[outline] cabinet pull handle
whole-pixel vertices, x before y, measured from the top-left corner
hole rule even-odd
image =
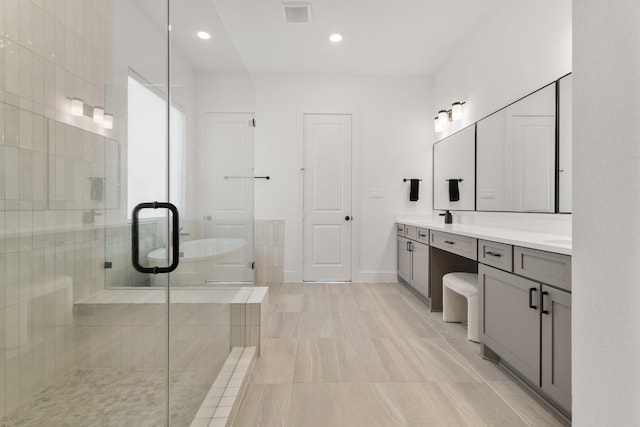
[[[500,253],[498,253],[490,251],[486,251],[485,254],[491,256],[498,257],[498,258],[502,256]]]
[[[398,227],[397,230],[398,232],[402,232],[403,231],[402,227]]]
[[[444,243],[448,244],[453,245],[456,243],[452,241],[446,241],[445,239]]]
[[[549,311],[544,309],[544,299],[545,295],[549,295],[549,292],[545,291],[544,290],[541,294],[541,313],[548,315],[549,315]]]
[[[412,242],[407,241],[409,242],[406,243],[406,247],[407,251],[412,252]]]
[[[418,236],[422,238],[426,237],[426,234],[418,233]]]
[[[533,302],[533,293],[537,291],[537,288],[533,287],[529,289],[529,308],[534,309],[534,310],[538,308],[537,307]]]

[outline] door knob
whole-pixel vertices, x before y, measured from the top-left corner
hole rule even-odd
[[[347,221],[351,220],[351,217],[349,216],[345,216],[345,220]]]

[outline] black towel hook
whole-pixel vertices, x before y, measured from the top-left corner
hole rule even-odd
[[[457,179],[447,179],[444,181],[454,181],[463,182],[463,179],[459,178]]]
[[[403,181],[404,182],[410,181],[411,179],[404,178]],[[417,179],[418,181],[422,181],[422,179]]]

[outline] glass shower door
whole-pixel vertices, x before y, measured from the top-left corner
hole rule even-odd
[[[254,220],[254,184],[256,179],[267,179],[267,177],[254,177],[254,128],[253,113],[205,113],[205,161],[208,167],[204,168],[204,230],[205,238],[212,242],[212,246],[217,254],[206,267],[204,271],[204,281],[218,283],[253,282],[254,256],[253,252]]]
[[[227,385],[223,375],[218,378],[234,347],[244,347],[247,341],[240,340],[237,332],[232,338],[231,305],[240,290],[212,286],[211,281],[234,282],[251,282],[253,278],[253,144],[253,116],[254,106],[253,85],[233,45],[211,0],[170,0],[170,37],[169,176],[169,201],[180,209],[179,239],[180,263],[176,270],[168,274],[169,310],[169,424],[177,426],[188,425],[197,414],[194,425],[208,425],[215,412],[219,415],[229,409],[229,399],[220,400],[218,387]],[[220,411],[215,410],[220,402]]]
[[[169,426],[169,295],[167,286],[150,286],[153,275],[136,272],[131,265],[131,205],[141,201],[169,201],[170,182],[168,0],[47,1],[7,0],[0,5],[1,56],[0,111],[0,183],[0,295],[0,425],[49,426]],[[170,246],[171,218],[164,210],[146,209],[140,212],[139,245],[140,262],[149,263],[151,251]],[[172,425],[189,425],[200,403],[172,411]]]

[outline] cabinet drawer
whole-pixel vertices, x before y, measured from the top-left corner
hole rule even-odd
[[[571,256],[515,246],[514,249],[514,273],[551,285],[570,291],[571,289]]]
[[[477,260],[477,239],[468,237],[435,231],[430,231],[430,245],[456,254],[470,259]]]
[[[417,240],[420,242],[427,244],[429,243],[429,230],[427,229],[421,228],[417,228]]]
[[[483,240],[478,240],[478,261],[485,264],[504,270],[511,272],[513,271],[513,259],[512,255],[513,249],[511,245],[489,241]]]
[[[397,234],[399,236],[405,236],[405,225],[403,224],[396,224]]]
[[[409,238],[410,239],[417,240],[417,228],[418,227],[405,225],[405,237]]]

